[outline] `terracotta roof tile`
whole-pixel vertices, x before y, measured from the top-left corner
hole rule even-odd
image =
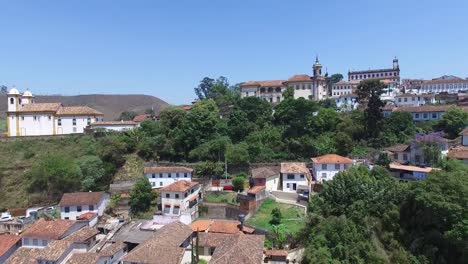
[[[213,221],[214,220],[206,220],[202,219],[204,220],[198,220],[192,223],[191,222],[191,226],[192,230],[196,232],[196,231],[203,232],[207,230],[208,230],[211,225]]]
[[[250,86],[270,87],[279,87],[284,86],[284,84],[285,80],[269,80],[265,81],[249,81],[241,84],[241,87]]]
[[[263,253],[264,235],[246,235],[242,233],[237,234],[232,236],[222,244],[216,248],[214,252],[210,261],[210,264],[236,264],[240,263],[247,264],[257,264],[262,263],[263,257]]]
[[[177,221],[167,225],[156,231],[154,235],[148,240],[144,242],[128,253],[122,260],[126,262],[133,262],[149,264],[180,264],[185,251],[185,249],[179,246],[192,235],[192,229],[188,226]]]
[[[133,118],[133,122],[141,122],[147,119],[151,119],[151,115],[147,114],[140,114],[142,115],[138,115]]]
[[[468,135],[468,127],[464,129],[460,132],[459,136],[460,135]]]
[[[14,246],[21,240],[21,237],[16,235],[4,234],[5,235],[0,235],[0,257],[2,256]]]
[[[145,174],[154,173],[192,173],[193,171],[193,169],[188,167],[174,166],[167,167],[163,166],[158,166],[156,167],[146,167],[144,168],[144,172]]]
[[[100,200],[104,198],[104,192],[78,192],[74,193],[64,193],[60,201],[59,206],[64,206],[83,205],[95,205],[99,203]]]
[[[205,232],[200,232],[198,233],[199,239],[199,246],[204,247],[217,247],[219,246],[232,236],[232,234],[217,233]]]
[[[12,254],[7,260],[4,264],[28,264],[37,263],[36,257],[40,252],[42,249],[35,248],[21,247]]]
[[[295,75],[291,77],[286,81],[288,82],[311,82],[312,80],[310,76],[306,74],[298,74],[300,75]]]
[[[384,148],[384,150],[392,152],[403,152],[408,150],[409,146],[410,145],[402,144],[397,144],[399,145],[395,145],[390,147]]]
[[[62,116],[75,115],[94,115],[101,116],[104,114],[103,113],[96,110],[87,106],[65,106],[67,107],[62,107],[58,109],[57,114],[58,115]]]
[[[425,167],[425,168],[414,166],[402,165],[398,163],[392,162],[389,166],[390,169],[394,169],[408,171],[423,172],[428,173],[432,171],[434,169],[430,167]]]
[[[210,227],[208,231],[209,232],[216,233],[233,234],[238,233],[240,232],[239,225],[240,227],[240,223],[239,221],[227,220],[213,220],[213,222]]]
[[[299,162],[288,162],[284,163],[281,163],[281,173],[299,173],[310,174],[310,172],[305,163]]]
[[[54,112],[54,113],[60,109],[61,105],[61,103],[33,103],[29,104],[23,105],[19,112]]]
[[[87,212],[82,214],[77,217],[77,220],[90,220],[94,218],[95,217],[97,217],[97,213],[93,212]]]
[[[49,242],[49,243],[46,248],[45,248],[38,253],[36,259],[40,260],[55,261],[56,261],[62,257],[67,251],[69,249],[73,246],[74,242],[70,241],[60,240],[56,240]]]
[[[47,238],[57,240],[62,238],[71,227],[77,223],[76,221],[59,219],[55,220],[46,220],[41,218],[24,231],[21,235],[22,237],[26,237]]]
[[[255,187],[251,188],[248,190],[246,191],[250,194],[256,194],[262,191],[264,191],[265,187],[266,186],[253,186]]]
[[[279,175],[280,173],[280,166],[270,166],[266,167],[263,167],[255,168],[251,170],[251,174],[253,178],[267,178]]]
[[[455,79],[444,79],[428,80],[423,82],[422,84],[444,84],[461,83],[468,83],[468,80],[459,78]]]
[[[84,227],[82,228],[68,236],[63,239],[65,241],[78,242],[76,243],[83,242],[87,242],[98,234],[99,234],[99,231],[97,229],[89,227]]]
[[[449,151],[447,156],[451,158],[460,159],[468,159],[468,146],[456,146],[458,147],[451,148]]]
[[[118,241],[102,249],[99,253],[100,256],[112,256],[116,254],[119,251],[125,248],[126,246],[126,244],[122,241]]]
[[[180,180],[160,189],[161,192],[165,192],[169,191],[174,192],[184,192],[195,186],[196,186],[200,183],[196,182],[183,180]]]
[[[66,263],[67,264],[93,264],[97,263],[97,262],[101,256],[97,253],[94,253],[88,252],[86,253],[75,253],[70,257]]]
[[[350,159],[346,157],[341,156],[336,154],[327,154],[325,155],[313,158],[311,158],[312,162],[315,163],[324,163],[347,164],[351,164],[353,161]]]

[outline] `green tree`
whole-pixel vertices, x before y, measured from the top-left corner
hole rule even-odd
[[[468,259],[468,248],[466,247],[468,239],[467,218],[468,220],[468,166],[464,165],[460,161],[450,160],[441,165],[443,170],[431,172],[426,180],[418,182],[410,186],[410,191],[407,199],[405,199],[400,211],[400,221],[402,228],[403,240],[407,246],[415,254],[427,258],[429,263],[466,263]]]
[[[318,103],[305,99],[301,97],[302,98],[296,99],[286,99],[279,103],[276,107],[274,116],[275,124],[279,125],[284,127],[284,138],[293,137],[298,137],[303,136],[311,132],[311,124],[314,112],[318,111]]]
[[[104,177],[105,173],[104,165],[102,161],[99,157],[87,155],[88,156],[83,156],[77,159],[77,164],[81,170],[83,179],[81,183],[83,191],[94,191],[98,190],[103,177]]]
[[[276,207],[271,211],[271,215],[272,217],[270,221],[270,224],[273,225],[277,225],[281,224],[282,215],[280,209]]]
[[[145,177],[137,180],[134,186],[130,192],[130,197],[129,201],[130,211],[133,215],[137,215],[140,213],[144,213],[150,210],[153,202],[155,198],[155,195],[150,184],[149,180]]]
[[[277,248],[278,249],[283,249],[286,242],[288,236],[288,232],[286,228],[283,224],[277,224],[279,225],[274,225],[272,226],[273,240],[273,247]]]
[[[436,126],[438,129],[442,130],[447,133],[448,137],[452,139],[458,136],[462,129],[468,126],[468,113],[462,109],[458,107],[450,107],[442,117]]]
[[[118,121],[122,120],[124,121],[133,120],[133,119],[137,114],[135,112],[131,111],[125,111],[120,114],[120,115],[117,119]]]
[[[242,192],[244,190],[245,178],[238,176],[239,177],[235,177],[232,181],[234,191],[238,192],[238,191]]]
[[[414,124],[411,114],[407,112],[403,112],[397,111],[388,116],[384,118],[383,131],[380,137],[383,142],[382,144],[387,146],[392,145],[399,143],[405,143],[408,139],[413,138],[416,132],[416,127]]]
[[[381,130],[383,116],[381,110],[381,108],[386,104],[379,98],[384,92],[385,84],[377,80],[365,80],[360,83],[357,87],[357,93],[359,100],[360,104],[364,106],[365,110],[366,130],[368,138],[376,139],[378,136]]]
[[[232,145],[232,144],[227,147],[226,156],[227,162],[231,164],[244,165],[250,164],[249,163],[249,155],[248,148],[247,144],[243,143],[239,143],[239,144]]]
[[[28,190],[31,192],[42,192],[53,199],[58,199],[64,193],[77,191],[81,189],[82,172],[81,172],[80,168],[72,158],[62,154],[48,154],[36,162],[26,174],[26,178],[28,179]]]
[[[328,79],[328,81],[332,84],[342,81],[344,77],[343,76],[342,74],[338,73],[336,74],[332,74]]]

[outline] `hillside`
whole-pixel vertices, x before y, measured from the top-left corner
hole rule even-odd
[[[64,106],[86,105],[104,113],[105,120],[114,120],[119,117],[120,113],[126,111],[133,111],[141,114],[146,109],[153,107],[156,112],[158,112],[169,105],[168,103],[156,97],[145,95],[114,95],[92,94],[90,95],[64,96],[55,95],[51,96],[36,96],[36,102],[40,103],[53,102],[61,102]],[[5,112],[7,109],[7,102],[6,95],[2,94],[0,97],[0,118],[5,118]]]

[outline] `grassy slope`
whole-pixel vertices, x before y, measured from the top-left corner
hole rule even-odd
[[[236,201],[237,193],[233,192],[211,192],[204,197],[204,201],[206,202],[217,203],[225,203],[236,204]]]
[[[29,170],[36,160],[51,153],[61,153],[74,156],[79,155],[83,152],[83,142],[87,139],[84,137],[67,137],[65,138],[33,139],[23,139],[12,141],[0,142],[0,208],[17,207],[23,207],[36,202],[34,198],[27,194],[26,189],[26,182],[24,178],[25,173]]]
[[[278,203],[272,199],[267,198],[259,209],[254,216],[247,220],[247,223],[254,226],[271,231],[273,227],[268,223],[271,219],[271,212],[274,208],[278,207],[281,211],[282,215],[282,219],[281,223],[285,225],[287,230],[292,233],[297,233],[304,225],[305,214],[303,209],[293,205],[285,204]]]
[[[143,178],[144,166],[144,162],[138,155],[134,154],[130,154],[125,156],[126,162],[122,168],[114,175],[114,181],[123,181],[136,179],[141,178]]]

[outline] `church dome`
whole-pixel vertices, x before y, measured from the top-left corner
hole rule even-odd
[[[27,90],[23,93],[23,97],[33,97],[32,93],[28,90]]]
[[[11,95],[19,95],[20,94],[18,90],[15,88],[13,88],[9,90],[8,94]]]

